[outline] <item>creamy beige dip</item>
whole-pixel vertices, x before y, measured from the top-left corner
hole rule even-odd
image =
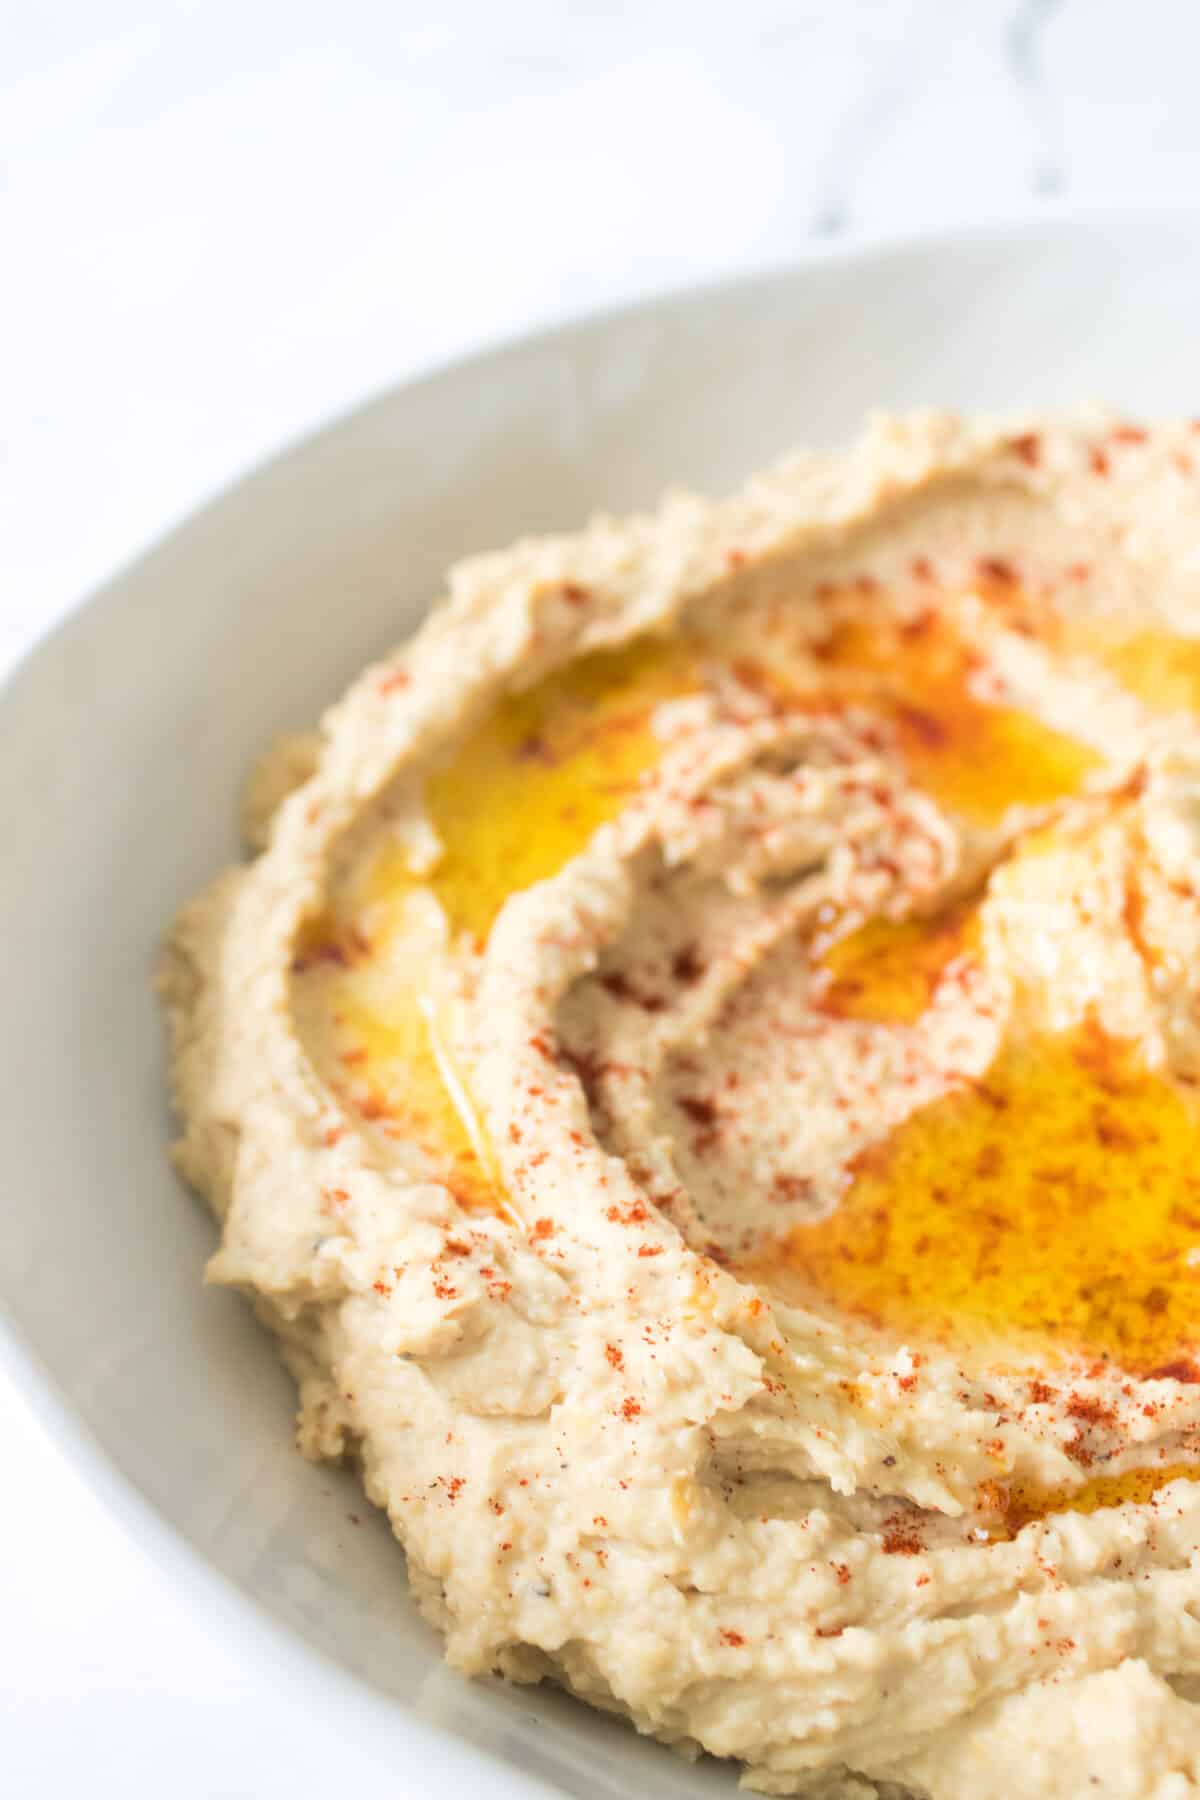
[[[251,861],[221,876],[177,920],[164,967],[184,1170],[223,1222],[210,1276],[250,1294],[299,1383],[301,1449],[355,1462],[406,1549],[416,1598],[460,1670],[555,1681],[681,1749],[740,1760],[750,1787],[781,1794],[921,1793],[937,1800],[1194,1793],[1200,1779],[1200,1167],[1200,434],[1187,423],[1145,429],[1108,418],[997,423],[924,415],[880,421],[846,454],[796,454],[723,503],[672,495],[657,512],[470,560],[414,639],[361,677],[313,736],[280,746],[250,787]]]

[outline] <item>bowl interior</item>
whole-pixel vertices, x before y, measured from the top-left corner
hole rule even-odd
[[[10,1195],[0,1247],[0,1304],[24,1356],[125,1479],[203,1559],[311,1647],[390,1698],[376,1724],[397,1753],[415,1715],[484,1751],[490,1792],[592,1795],[731,1793],[735,1773],[715,1762],[689,1766],[554,1694],[464,1683],[442,1669],[436,1643],[408,1605],[401,1555],[350,1479],[305,1465],[291,1448],[291,1388],[241,1302],[200,1285],[213,1227],[167,1169],[162,1030],[149,984],[159,939],[176,906],[236,852],[234,793],[250,761],[276,730],[309,723],[363,663],[413,627],[452,559],[530,531],[575,527],[593,510],[647,505],[671,482],[718,492],[790,445],[847,438],[870,408],[939,405],[1007,410],[1103,401],[1142,414],[1200,411],[1200,221],[1170,213],[1058,220],[823,260],[805,268],[625,311],[497,351],[386,396],[238,484],[99,594],[23,664],[0,700],[0,776],[7,847],[0,879],[0,933],[11,950],[0,1058]]]

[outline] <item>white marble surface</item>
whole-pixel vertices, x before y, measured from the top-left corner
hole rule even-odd
[[[0,667],[105,573],[263,452],[374,388],[488,337],[637,291],[792,256],[813,236],[1009,214],[1042,196],[1194,195],[1200,187],[1200,113],[1193,93],[1200,15],[1168,0],[743,0],[734,8],[694,0],[440,1],[436,7],[356,0],[331,8],[311,0],[10,0],[0,11],[0,238],[4,261],[0,371]],[[329,1721],[300,1715],[287,1694],[268,1690],[238,1647],[214,1641],[63,1463],[22,1397],[0,1383],[5,1479],[0,1505],[0,1725],[6,1794],[124,1796],[296,1795],[335,1779],[385,1791]],[[396,1769],[386,1792],[411,1792]]]

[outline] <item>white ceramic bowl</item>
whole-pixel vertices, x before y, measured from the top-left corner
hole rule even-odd
[[[119,1509],[226,1630],[258,1634],[263,1655],[311,1704],[335,1708],[409,1793],[437,1793],[464,1779],[489,1796],[730,1793],[735,1772],[712,1762],[692,1766],[552,1693],[459,1682],[407,1602],[401,1553],[349,1481],[306,1466],[291,1449],[292,1395],[269,1344],[236,1298],[200,1287],[213,1227],[168,1171],[161,1028],[149,981],[160,936],[175,907],[236,851],[233,795],[250,760],[277,729],[309,723],[363,663],[412,629],[451,560],[529,531],[577,526],[592,509],[642,506],[673,482],[719,491],[792,444],[847,438],[871,407],[1054,408],[1100,398],[1139,414],[1200,410],[1200,218],[1140,211],[1039,221],[862,251],[835,251],[788,271],[641,305],[491,352],[385,396],[239,483],[95,597],[25,661],[0,698],[0,786],[4,827],[0,927],[7,963],[0,1054],[6,1206],[0,1241],[0,1292],[14,1363],[38,1385],[38,1405]],[[361,1531],[344,1530],[348,1508],[364,1516]]]

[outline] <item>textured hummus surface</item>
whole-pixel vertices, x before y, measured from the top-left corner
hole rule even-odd
[[[555,1681],[684,1751],[737,1760],[748,1786],[779,1795],[1178,1796],[1200,1784],[1200,604],[1200,434],[1188,423],[1145,428],[1105,416],[996,423],[933,415],[878,420],[847,453],[794,455],[725,502],[673,494],[654,512],[465,562],[415,638],[363,674],[314,734],[279,747],[250,786],[248,862],[220,876],[175,922],[164,966],[183,1170],[222,1221],[210,1275],[251,1295],[300,1385],[300,1445],[310,1456],[353,1459],[406,1549],[416,1598],[459,1670]]]

